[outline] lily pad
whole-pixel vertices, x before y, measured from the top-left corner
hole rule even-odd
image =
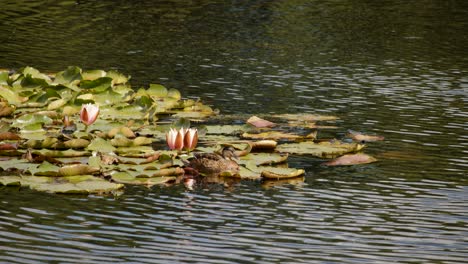
[[[365,164],[372,163],[377,161],[377,159],[366,154],[360,153],[356,153],[358,154],[350,154],[344,155],[335,159],[331,160],[327,162],[323,163],[323,165],[330,166],[354,165],[359,164]]]
[[[255,127],[260,128],[267,128],[276,126],[276,124],[267,120],[260,118],[256,116],[251,116],[247,121],[247,123]]]
[[[87,146],[87,150],[92,151],[97,151],[107,153],[115,151],[116,149],[110,142],[104,139],[100,138],[96,138],[91,141],[91,143]]]
[[[258,180],[262,179],[261,178],[261,172],[256,172],[246,168],[247,167],[241,166],[240,165],[240,169],[238,175],[241,179]]]
[[[279,139],[287,140],[308,139],[313,139],[315,138],[315,134],[311,134],[303,136],[295,134],[280,132],[282,131],[267,131],[269,132],[264,132],[256,134],[247,133],[243,133],[242,136],[243,138],[252,139],[262,139],[281,140]]]
[[[21,177],[19,176],[0,176],[0,185],[9,186],[20,186],[21,184]]]
[[[245,156],[240,157],[240,159],[239,163],[241,164],[245,164],[250,161],[253,161],[257,166],[264,165],[268,165],[280,163],[284,162],[287,160],[288,156],[287,154],[269,153],[250,153]]]
[[[261,175],[265,178],[268,179],[275,179],[277,180],[291,178],[297,177],[302,175],[306,172],[303,169],[287,168],[267,167],[269,168],[263,168]]]
[[[315,143],[311,141],[297,143],[283,144],[277,146],[276,151],[289,153],[294,154],[306,154],[321,158],[333,158],[342,155],[346,153],[355,152],[360,150],[366,146],[355,143],[344,143],[340,141],[336,140],[337,141]]]
[[[250,130],[244,125],[210,125],[206,126],[206,133],[209,134],[218,134],[233,135],[237,135],[247,130]]]
[[[113,181],[117,182],[118,183],[122,183],[136,185],[143,185],[150,186],[169,183],[170,182],[174,182],[176,179],[176,177],[160,177],[142,178],[138,178],[134,176],[127,172],[116,172],[111,175]]]
[[[111,193],[115,191],[124,187],[123,184],[116,183],[112,183],[103,179],[99,178],[90,175],[88,176],[74,176],[55,179],[49,182],[40,184],[35,184],[30,186],[30,188],[35,190],[53,193],[72,194],[104,194]]]

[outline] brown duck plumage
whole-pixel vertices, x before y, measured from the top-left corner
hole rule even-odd
[[[232,147],[227,147],[222,150],[222,155],[215,153],[194,153],[194,157],[188,160],[187,166],[193,169],[202,174],[211,175],[217,175],[223,172],[229,171],[234,174],[239,173],[239,165],[232,159],[236,158],[235,151]]]

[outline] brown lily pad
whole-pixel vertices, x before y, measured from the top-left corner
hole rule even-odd
[[[378,160],[366,154],[360,153],[356,153],[358,154],[350,154],[344,155],[335,159],[331,160],[327,162],[323,163],[323,165],[330,166],[338,166],[349,165],[366,164],[370,163],[375,162]]]
[[[251,116],[247,121],[247,123],[257,128],[267,128],[276,126],[276,124],[267,120],[260,118],[256,116]]]

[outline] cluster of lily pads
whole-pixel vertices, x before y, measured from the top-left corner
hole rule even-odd
[[[183,99],[179,91],[156,84],[151,84],[146,88],[132,88],[128,81],[130,77],[115,71],[92,70],[87,72],[78,67],[69,67],[65,70],[54,74],[45,74],[31,67],[26,67],[16,72],[0,69],[0,185],[27,187],[35,190],[56,193],[117,193],[127,185],[152,185],[185,183],[190,189],[196,180],[185,175],[184,161],[191,157],[193,152],[218,152],[221,147],[228,145],[234,147],[239,157],[240,172],[203,176],[258,180],[274,180],[298,177],[304,174],[304,170],[287,167],[288,154],[309,155],[320,158],[329,159],[356,152],[363,148],[364,144],[334,140],[319,141],[316,137],[316,130],[334,128],[328,125],[319,126],[316,122],[333,122],[337,117],[305,114],[283,114],[239,120],[240,116],[224,116],[198,100]],[[185,148],[179,146],[170,134],[179,131],[196,131],[197,143],[193,134]],[[345,159],[344,163],[333,159],[332,163],[345,164],[368,163],[376,160],[364,154],[352,154],[362,156]]]

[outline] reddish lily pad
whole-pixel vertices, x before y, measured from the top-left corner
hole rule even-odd
[[[359,164],[365,164],[372,163],[377,161],[377,159],[366,154],[360,153],[356,153],[358,154],[350,154],[344,155],[335,159],[331,160],[327,162],[323,163],[323,165],[330,166],[354,165]]]
[[[255,127],[260,128],[268,128],[276,126],[276,124],[267,120],[260,118],[256,116],[251,116],[247,121],[247,123]]]

